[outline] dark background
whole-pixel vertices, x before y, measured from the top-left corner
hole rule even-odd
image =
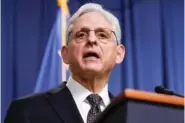
[[[126,48],[126,56],[124,61],[121,65],[117,65],[112,73],[109,86],[111,92],[116,95],[125,88],[130,88],[141,89],[147,91],[152,91],[155,86],[161,84],[175,91],[180,94],[183,94],[184,86],[184,70],[183,72],[184,64],[184,41],[183,33],[184,25],[183,0],[91,0],[91,1],[102,4],[107,9],[115,14],[119,19],[122,29],[122,42]],[[44,52],[48,39],[50,31],[55,20],[58,8],[55,0],[2,0],[2,46],[2,82],[1,86],[2,96],[1,108],[2,122],[4,118],[8,107],[11,100],[29,94],[33,93]],[[68,4],[71,14],[84,3],[90,1],[84,0],[70,0]]]

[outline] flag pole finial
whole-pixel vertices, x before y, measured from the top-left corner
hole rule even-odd
[[[60,8],[65,12],[68,14],[69,14],[68,4],[67,6],[67,4],[68,0],[57,0],[57,3]]]

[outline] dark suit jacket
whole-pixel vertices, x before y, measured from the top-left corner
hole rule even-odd
[[[63,84],[58,87],[46,92],[29,96],[13,101],[10,106],[5,119],[5,123],[83,123],[83,120],[80,114],[73,98],[69,90],[66,86],[66,84]],[[112,96],[110,93],[110,98],[112,98]]]

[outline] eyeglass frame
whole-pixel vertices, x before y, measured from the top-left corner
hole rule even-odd
[[[110,33],[113,33],[116,39],[117,46],[118,45],[119,45],[117,37],[115,32],[112,30],[108,28],[102,28],[92,29],[94,30],[86,28],[85,27],[83,28],[79,28],[78,30],[84,29],[88,29],[89,32],[88,33],[91,31],[94,31],[98,29],[108,29],[112,32]],[[68,38],[68,40],[71,34],[72,32],[73,34],[73,30],[72,29],[69,33]],[[68,41],[67,44],[69,43]]]

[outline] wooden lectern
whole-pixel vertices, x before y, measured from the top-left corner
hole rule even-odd
[[[122,94],[115,98],[112,102],[102,113],[97,119],[95,123],[184,123],[184,98],[180,98],[180,97],[166,95],[136,90],[132,90],[126,89]]]

